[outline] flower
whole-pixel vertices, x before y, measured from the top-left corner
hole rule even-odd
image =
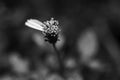
[[[58,26],[59,24],[57,20],[53,20],[55,19],[53,18],[52,17],[50,21],[44,21],[43,23],[35,19],[26,20],[28,21],[24,23],[26,24],[25,25],[32,28],[39,30],[43,33],[45,40],[46,41],[47,41],[53,44],[57,42],[56,41],[60,40],[58,39],[58,35],[60,31],[59,27]]]

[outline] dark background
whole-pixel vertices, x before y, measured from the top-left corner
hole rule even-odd
[[[55,76],[55,78],[57,74],[57,78],[62,77],[57,70],[59,66],[59,62],[55,56],[55,52],[50,43],[44,42],[41,32],[30,28],[24,25],[28,18],[29,19],[36,19],[42,22],[48,20],[52,17],[59,21],[60,26],[61,30],[61,34],[60,40],[64,42],[58,43],[58,49],[63,56],[63,61],[65,68],[63,75],[68,79],[64,80],[71,80],[69,79],[72,75],[74,80],[119,80],[120,78],[120,21],[120,0],[1,0],[0,3],[0,80],[11,80],[9,79],[16,80],[14,79],[21,80],[44,80],[41,78],[49,78],[46,80],[56,80],[54,79],[50,79],[51,75]],[[70,61],[69,58],[74,61],[67,67],[65,66],[67,64],[66,60]],[[42,70],[46,70],[47,76],[42,72]]]

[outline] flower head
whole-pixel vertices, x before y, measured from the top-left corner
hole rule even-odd
[[[33,19],[28,20],[25,24],[26,25],[29,27],[39,30],[42,32],[45,38],[45,41],[47,41],[51,43],[56,43],[56,42],[58,39],[58,35],[60,31],[59,27],[58,26],[59,24],[57,20],[53,20],[55,19],[53,18],[52,17],[50,21],[47,21],[43,22],[43,23],[37,20]]]

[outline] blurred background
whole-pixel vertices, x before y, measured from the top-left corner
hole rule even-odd
[[[120,80],[120,24],[120,1],[118,0],[62,0],[0,0],[0,80]],[[52,45],[47,42],[45,42],[43,36],[40,31],[35,30],[25,26],[26,19],[36,19],[42,21],[50,20],[51,17],[59,21],[60,29],[61,27],[61,32],[59,36],[60,41],[56,42],[56,46],[62,56],[62,62],[64,69],[60,69],[60,63]],[[59,70],[60,71],[64,74],[60,74]]]

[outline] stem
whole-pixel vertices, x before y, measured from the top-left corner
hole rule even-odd
[[[54,43],[53,46],[53,47],[55,51],[57,54],[58,60],[60,64],[60,68],[59,71],[61,75],[63,75],[64,69],[64,68],[61,55],[59,51],[57,49]]]

